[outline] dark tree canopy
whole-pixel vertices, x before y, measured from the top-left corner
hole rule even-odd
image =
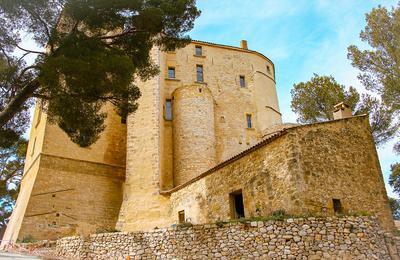
[[[392,213],[393,219],[398,220],[400,220],[400,204],[399,200],[398,200],[394,198],[389,198],[389,203]]]
[[[27,146],[27,141],[22,139],[5,149],[0,149],[0,228],[7,224],[8,219],[11,214],[14,205],[19,191],[20,183],[23,173],[23,171]]]
[[[378,94],[382,101],[382,105],[395,117],[394,123],[397,130],[399,132],[400,98],[400,28],[400,1],[398,6],[389,10],[387,8],[379,6],[366,15],[366,19],[367,25],[360,35],[361,40],[367,43],[371,47],[366,50],[361,50],[356,46],[353,45],[348,48],[348,58],[352,61],[352,65],[361,71],[359,78],[364,86],[369,90]],[[400,153],[399,133],[397,133],[397,144],[394,149]]]
[[[393,191],[398,194],[400,195],[400,163],[396,163],[396,164],[391,165],[391,173],[389,179],[389,184],[393,187]]]
[[[366,94],[360,95],[354,87],[349,87],[347,91],[345,86],[341,85],[331,76],[320,76],[315,74],[309,81],[295,84],[291,92],[292,97],[291,108],[298,116],[299,123],[312,123],[329,120],[333,120],[333,114],[334,106],[340,102],[344,102],[352,108],[353,114],[357,115],[364,114],[369,114],[371,126],[375,141],[378,144],[384,143],[393,137],[397,129],[392,125],[393,119],[392,113],[383,107],[378,99]]]
[[[58,124],[70,137],[73,141],[82,146],[88,146],[96,141],[104,127],[104,120],[106,115],[100,110],[106,102],[112,103],[121,117],[125,117],[136,110],[140,91],[133,81],[138,80],[146,80],[158,74],[158,67],[151,61],[150,52],[155,45],[164,50],[170,50],[184,46],[190,40],[185,34],[192,29],[194,21],[200,13],[195,6],[195,0],[91,0],[87,1],[77,0],[0,0],[0,146],[7,147],[15,141],[26,128],[29,117],[27,112],[33,97],[41,99],[50,120]],[[39,48],[33,50],[26,47],[22,41],[23,31],[32,35]],[[26,65],[23,58],[28,55],[37,55],[35,63]]]

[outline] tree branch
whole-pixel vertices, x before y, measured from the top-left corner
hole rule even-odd
[[[46,55],[46,53],[44,52],[30,50],[23,48],[18,45],[15,45],[17,48],[21,50],[26,52],[31,53]]]
[[[18,93],[9,101],[4,110],[0,111],[0,128],[1,128],[5,125],[21,110],[23,106],[22,105],[31,97],[35,90],[39,89],[39,82],[35,80],[29,83]]]

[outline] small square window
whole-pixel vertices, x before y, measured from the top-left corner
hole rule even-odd
[[[269,65],[266,65],[268,75],[269,74],[271,74],[271,70]]]
[[[169,99],[167,99],[165,105],[165,120],[169,120],[168,121],[172,120],[172,101]]]
[[[126,116],[122,116],[121,118],[121,122],[122,124],[126,124],[127,122],[127,117]]]
[[[252,115],[251,114],[247,114],[246,116],[247,128],[251,129],[252,127]]]
[[[203,70],[203,66],[201,65],[197,65],[196,68],[196,74],[197,72],[196,78],[197,82],[203,82],[204,80]]]
[[[173,67],[168,67],[168,78],[175,79],[176,75],[175,77],[175,68]]]
[[[179,223],[184,223],[185,221],[185,211],[183,210],[178,212]]]
[[[202,56],[203,55],[202,52],[202,46],[195,46],[195,55],[198,56]]]
[[[240,86],[241,88],[245,88],[246,87],[245,76],[241,76],[239,77],[240,79]]]

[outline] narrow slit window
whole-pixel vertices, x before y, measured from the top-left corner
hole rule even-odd
[[[165,105],[165,119],[169,121],[172,120],[172,101],[169,99],[167,99]]]
[[[204,80],[203,70],[203,66],[201,65],[197,65],[196,68],[197,76],[196,80],[198,81],[196,82],[203,82]]]
[[[176,77],[175,72],[175,68],[173,67],[168,67],[168,78],[173,79],[177,78]]]
[[[231,218],[234,219],[238,219],[243,218],[245,217],[244,204],[243,199],[243,195],[241,190],[240,190],[230,194],[230,200],[231,214]]]
[[[195,55],[198,56],[202,56],[203,52],[202,51],[202,46],[195,46]]]
[[[245,88],[246,87],[245,76],[242,75],[239,77],[240,81],[240,86],[241,88]]]
[[[342,205],[340,199],[333,199],[333,208],[335,213],[338,214],[342,214],[343,212],[343,210]]]
[[[184,223],[185,221],[185,211],[183,210],[178,212],[179,223]]]
[[[39,106],[37,119],[36,123],[35,128],[37,128],[41,120],[42,114],[42,110]]]
[[[246,116],[247,128],[251,129],[253,127],[252,124],[252,115],[251,114],[247,114]]]
[[[32,148],[31,152],[31,156],[33,156],[35,151],[36,141],[36,137],[35,137]]]
[[[269,74],[271,74],[271,70],[269,65],[266,65],[268,75]]]

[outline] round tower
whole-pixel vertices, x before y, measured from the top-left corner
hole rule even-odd
[[[173,139],[174,143],[173,152],[174,180],[174,185],[178,186],[194,178],[200,174],[215,166],[216,154],[215,146],[216,147],[214,123],[214,103],[212,94],[208,87],[201,85],[188,85],[176,89],[173,94]]]

